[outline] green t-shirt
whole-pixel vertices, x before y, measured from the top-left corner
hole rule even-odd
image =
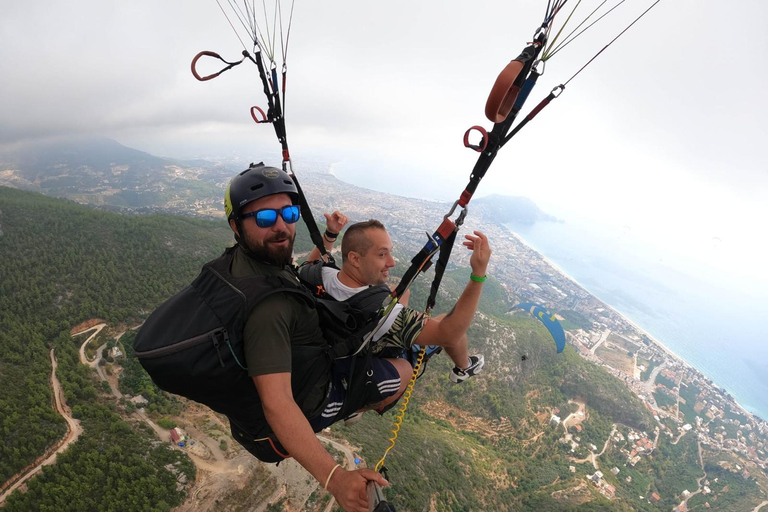
[[[254,307],[246,323],[243,334],[245,354],[249,375],[256,376],[277,373],[290,372],[294,399],[308,418],[315,416],[323,407],[331,375],[331,361],[328,351],[328,345],[322,335],[316,310],[308,306],[303,300],[290,294],[277,293],[265,299]],[[231,272],[236,278],[254,275],[278,275],[298,283],[295,273],[288,267],[279,267],[254,260],[242,250],[237,250],[234,256]]]

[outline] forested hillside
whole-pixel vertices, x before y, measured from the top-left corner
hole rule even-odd
[[[220,254],[225,247],[233,243],[232,234],[225,221],[206,221],[169,215],[123,216],[28,192],[0,186],[0,353],[0,482],[4,482],[33,461],[61,438],[65,431],[64,420],[53,411],[49,382],[51,367],[48,352],[54,341],[74,326],[88,319],[99,318],[114,324],[136,324],[160,303],[192,280],[204,263]],[[296,250],[308,250],[307,236],[302,229]],[[79,371],[62,365],[61,371]],[[88,388],[76,385],[79,392]],[[92,401],[90,394],[84,402]]]
[[[0,481],[4,481],[31,462],[64,433],[64,422],[51,408],[49,347],[58,335],[84,320],[100,318],[116,323],[135,321],[192,279],[203,262],[216,256],[233,238],[224,222],[201,221],[180,217],[163,216],[127,217],[87,208],[67,201],[48,198],[37,194],[0,187],[0,353],[0,433]]]

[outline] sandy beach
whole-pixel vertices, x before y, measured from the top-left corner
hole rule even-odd
[[[561,275],[573,283],[580,288],[587,291],[591,294],[596,297],[591,291],[566,272],[556,264],[541,253],[536,248],[532,246],[519,235],[503,225],[502,226],[506,231],[523,245],[535,253],[545,262]],[[643,329],[625,315],[620,312],[597,297],[602,304],[635,328],[639,333],[646,336],[650,339],[663,350],[672,357],[689,366],[695,368],[661,342],[661,341]]]

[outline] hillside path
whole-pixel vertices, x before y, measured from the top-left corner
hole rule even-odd
[[[92,330],[96,331],[90,335],[84,342],[81,346],[79,352],[80,361],[81,363],[95,368],[98,364],[99,357],[97,357],[92,361],[88,360],[85,354],[85,349],[87,345],[106,325],[105,323],[101,323],[94,326],[72,335],[74,337],[85,333]]]
[[[595,470],[599,470],[599,466],[597,461],[597,457],[601,457],[609,445],[612,437],[617,430],[617,426],[618,425],[614,424],[612,430],[609,435],[602,449],[599,453],[596,454],[590,450],[590,454],[586,458],[582,459],[576,459],[570,458],[575,463],[581,464],[587,462],[591,462]]]
[[[53,399],[55,407],[58,413],[63,416],[67,424],[67,433],[62,441],[61,441],[51,449],[53,453],[46,453],[28,468],[11,479],[16,481],[0,495],[0,504],[4,503],[8,496],[28,480],[41,471],[43,466],[51,465],[55,463],[58,454],[66,450],[72,443],[76,441],[83,432],[80,422],[72,417],[70,409],[66,404],[63,398],[60,382],[56,376],[57,362],[52,348],[50,354],[52,369],[50,380],[50,384],[53,392]]]
[[[703,472],[703,476],[697,479],[697,490],[684,499],[683,503],[687,510],[688,500],[693,496],[703,492],[702,482],[706,479],[707,475],[704,466],[703,458],[702,453],[701,444],[702,443],[698,442],[698,454],[701,468]]]
[[[661,371],[665,367],[666,361],[660,365],[654,368],[647,381],[643,384],[645,388],[649,393],[653,393],[656,378]]]
[[[594,355],[597,349],[606,341],[609,336],[611,332],[611,330],[609,329],[605,329],[601,335],[600,339],[599,340],[590,350],[590,352]]]
[[[584,402],[576,401],[572,400],[568,400],[568,404],[575,404],[579,407],[574,413],[570,413],[562,422],[562,424],[566,434],[568,433],[568,428],[574,425],[579,424],[586,419],[586,406]]]

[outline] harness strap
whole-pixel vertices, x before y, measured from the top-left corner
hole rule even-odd
[[[458,230],[455,230],[449,237],[441,247],[439,256],[435,268],[435,275],[432,282],[430,290],[430,294],[427,300],[426,310],[429,311],[435,306],[437,293],[445,271],[454,245]]]

